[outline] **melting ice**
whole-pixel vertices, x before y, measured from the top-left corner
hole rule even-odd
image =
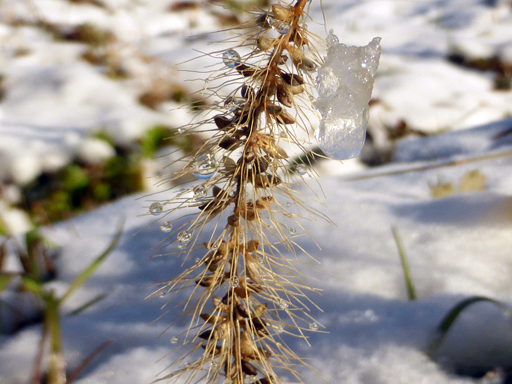
[[[359,154],[364,144],[369,115],[368,105],[373,87],[374,78],[379,62],[381,51],[380,38],[375,38],[366,46],[362,47],[341,45],[331,31],[329,40],[330,44],[325,62],[318,70],[317,83],[318,98],[314,104],[322,116],[319,129],[315,133],[319,146],[326,155],[334,159],[342,160],[352,158]]]

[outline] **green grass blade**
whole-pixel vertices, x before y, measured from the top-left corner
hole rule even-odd
[[[20,275],[16,273],[3,273],[1,274],[0,275],[0,293],[17,277]]]
[[[405,252],[402,245],[397,229],[393,226],[391,227],[395,241],[399,254],[401,262],[403,273],[406,286],[408,299],[409,301],[413,301],[417,299],[417,297],[413,283],[410,269]]]
[[[105,251],[92,262],[84,271],[79,274],[71,284],[67,291],[60,300],[62,302],[64,301],[85,283],[93,274],[101,264],[117,245],[122,232],[124,221],[120,222],[118,230],[115,235],[113,239]]]
[[[102,293],[96,296],[92,299],[81,306],[68,313],[68,316],[74,316],[79,314],[88,308],[104,299],[112,293],[112,291]]]
[[[103,343],[89,355],[85,358],[83,362],[72,372],[70,374],[66,382],[66,384],[71,384],[78,376],[83,370],[85,368],[89,365],[92,360],[106,348],[114,342],[114,339],[110,339]]]
[[[23,289],[33,293],[42,297],[44,294],[43,287],[41,283],[31,278],[25,276],[21,276],[22,285]]]
[[[437,328],[437,333],[433,340],[430,342],[427,353],[432,356],[437,351],[444,341],[449,331],[452,327],[457,319],[467,307],[479,302],[488,302],[494,304],[508,313],[512,313],[510,309],[500,301],[481,296],[474,296],[463,300],[458,303],[448,312],[440,323]]]
[[[48,359],[48,384],[65,384],[66,380],[65,363],[63,355],[62,336],[62,332],[60,320],[60,301],[51,293],[46,295],[44,300],[45,304],[45,312],[44,327],[49,330],[50,351],[50,355]]]

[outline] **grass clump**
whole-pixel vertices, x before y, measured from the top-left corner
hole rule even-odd
[[[222,67],[213,73],[206,81],[219,80],[228,88],[206,88],[203,93],[208,98],[222,98],[207,106],[201,106],[200,118],[179,130],[183,133],[210,132],[210,138],[191,156],[180,159],[184,167],[172,176],[173,180],[192,176],[196,181],[187,188],[161,200],[153,199],[148,211],[152,214],[166,216],[187,206],[183,219],[173,225],[167,220],[161,226],[169,241],[163,244],[159,256],[173,255],[195,260],[192,266],[185,268],[174,279],[161,283],[154,295],[172,298],[187,296],[181,304],[182,316],[188,317],[190,325],[186,332],[172,338],[183,352],[173,365],[175,370],[161,379],[191,383],[199,380],[209,383],[220,382],[242,384],[248,380],[260,384],[278,383],[284,375],[302,381],[297,366],[308,365],[285,344],[283,335],[298,336],[307,341],[307,332],[317,332],[320,326],[309,313],[312,304],[306,293],[318,291],[309,286],[287,253],[298,256],[296,240],[298,219],[325,220],[325,217],[301,200],[291,187],[297,182],[289,170],[296,171],[294,177],[306,177],[311,171],[308,166],[313,155],[307,143],[297,138],[296,130],[310,131],[306,114],[312,107],[310,97],[314,82],[312,74],[321,61],[313,43],[319,40],[306,29],[308,0],[297,0],[293,6],[283,3],[274,4],[269,11],[257,13],[250,29],[240,29],[241,46],[254,48],[243,57],[233,48],[209,54],[223,61]],[[285,150],[284,145],[291,145],[293,149]]]

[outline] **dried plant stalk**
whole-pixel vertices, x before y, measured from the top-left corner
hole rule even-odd
[[[252,45],[253,51],[242,57],[233,49],[222,52],[224,69],[212,75],[211,80],[224,80],[222,87],[210,89],[212,96],[219,96],[224,88],[236,89],[223,98],[224,109],[211,107],[209,117],[181,129],[182,133],[200,129],[213,132],[211,137],[193,157],[183,160],[183,169],[172,177],[177,179],[192,175],[202,182],[178,193],[172,200],[154,202],[149,209],[154,214],[169,213],[185,207],[194,208],[196,213],[172,232],[171,223],[164,223],[162,229],[169,232],[170,246],[178,246],[174,253],[190,260],[196,252],[201,252],[195,263],[172,280],[161,284],[155,294],[169,297],[169,304],[186,292],[186,300],[177,305],[190,320],[190,325],[185,333],[173,339],[184,352],[176,362],[177,370],[158,380],[179,379],[185,383],[203,381],[209,383],[224,382],[269,384],[284,380],[301,380],[297,367],[304,363],[282,340],[282,333],[306,338],[305,332],[317,331],[319,326],[308,313],[311,304],[305,293],[313,291],[296,268],[294,231],[289,224],[299,218],[326,219],[299,199],[291,188],[294,179],[291,170],[301,177],[308,173],[307,165],[294,163],[287,152],[295,151],[295,156],[307,160],[312,153],[296,135],[296,129],[309,130],[306,110],[311,107],[312,73],[321,62],[311,42],[320,40],[305,29],[307,0],[298,0],[294,5],[274,4],[269,11],[257,15],[254,23],[243,30],[244,46]],[[293,260],[284,256],[283,252],[295,255]],[[215,218],[215,225],[204,226]]]

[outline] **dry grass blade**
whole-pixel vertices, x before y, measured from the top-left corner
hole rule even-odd
[[[178,380],[187,384],[198,382],[243,384],[248,378],[256,383],[277,383],[282,373],[301,380],[297,367],[309,365],[284,344],[283,335],[293,335],[307,339],[306,330],[317,331],[319,326],[309,314],[311,301],[306,294],[319,291],[308,286],[307,277],[296,269],[304,262],[295,241],[299,219],[325,220],[324,216],[309,206],[293,188],[297,181],[289,171],[295,164],[285,147],[289,146],[296,156],[310,158],[312,154],[303,141],[296,138],[296,129],[310,132],[305,109],[311,109],[312,76],[308,72],[320,65],[320,58],[311,42],[319,40],[305,28],[307,0],[298,0],[292,5],[282,3],[274,4],[268,12],[258,13],[256,21],[249,29],[239,31],[243,41],[240,46],[255,48],[243,57],[234,49],[212,53],[211,57],[222,57],[224,66],[209,77],[207,81],[220,83],[202,93],[223,99],[187,127],[182,127],[181,132],[204,131],[211,135],[194,156],[178,159],[184,166],[171,179],[188,178],[197,180],[189,188],[161,201],[152,200],[150,213],[167,216],[185,208],[197,213],[184,215],[173,231],[167,231],[167,241],[160,244],[159,257],[165,254],[183,257],[183,266],[194,258],[194,263],[171,280],[160,284],[153,296],[168,296],[170,302],[180,298],[170,311],[181,310],[181,317],[188,318],[191,325],[181,334],[173,337],[181,353],[173,364],[174,371],[158,380]],[[298,213],[290,214],[291,205]]]

